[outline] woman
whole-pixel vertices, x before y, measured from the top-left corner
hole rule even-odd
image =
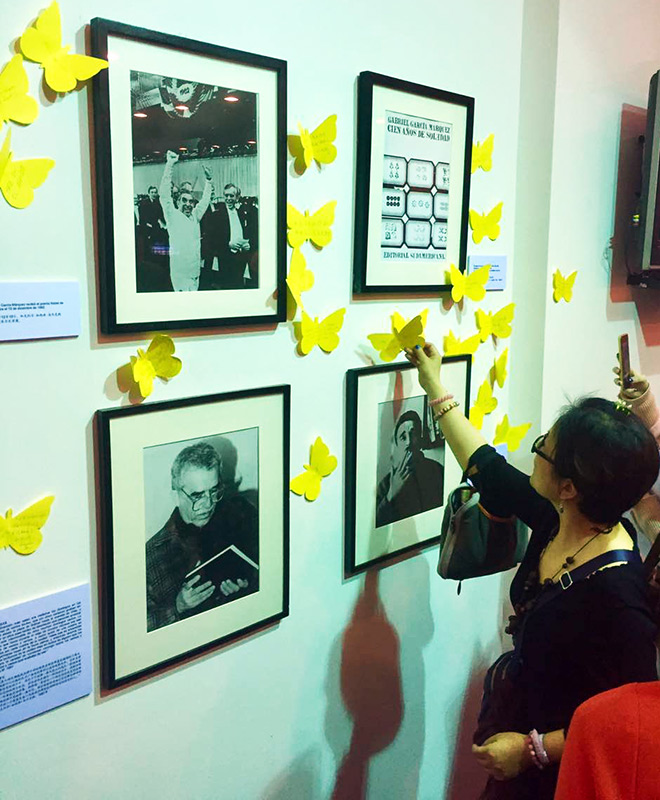
[[[647,604],[643,574],[632,527],[620,517],[646,493],[658,474],[658,451],[652,436],[626,406],[598,398],[586,398],[565,409],[548,433],[538,438],[531,447],[536,456],[531,479],[506,463],[468,421],[440,379],[441,356],[431,343],[405,352],[415,367],[449,447],[480,491],[482,506],[497,517],[516,515],[533,530],[526,553],[511,586],[511,598],[515,613],[507,630],[513,634],[515,650],[499,659],[489,672],[473,753],[490,776],[482,798],[549,800],[553,797],[566,729],[577,706],[592,695],[631,681],[649,681],[657,678],[654,640],[656,629]]]
[[[660,684],[655,683],[633,683],[608,691],[583,703],[576,711],[567,741],[559,775],[556,800],[616,800],[621,797],[630,800],[660,800],[660,771],[657,764],[657,744],[660,737]],[[660,441],[660,414],[646,378],[634,372],[630,387],[620,389],[619,397],[630,402],[634,412]],[[660,529],[660,500],[654,492],[643,498],[633,510],[633,519],[652,542]],[[615,383],[621,386],[618,376]]]

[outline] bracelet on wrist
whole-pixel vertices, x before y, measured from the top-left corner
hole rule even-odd
[[[543,769],[550,764],[550,760],[544,746],[543,739],[543,735],[540,735],[536,729],[532,729],[529,734],[529,738],[532,746],[532,758],[535,764],[539,769]]]
[[[433,407],[454,399],[454,394],[448,393],[441,397],[430,400],[429,405]]]
[[[447,413],[453,409],[458,407],[460,404],[458,401],[454,400],[441,407],[436,406],[435,416],[438,420]]]

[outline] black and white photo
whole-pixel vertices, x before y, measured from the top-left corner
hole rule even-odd
[[[462,271],[466,268],[468,210],[474,99],[443,90],[364,71],[358,78],[358,128],[357,135],[354,270],[353,290],[357,293],[405,293],[436,292],[448,288],[446,275],[452,263]]]
[[[258,474],[258,428],[253,428],[200,439],[146,448],[144,454],[146,549],[147,630],[152,631],[259,590]]]
[[[271,387],[104,410],[96,413],[97,458],[100,520],[102,680],[105,688],[114,688],[269,625],[288,615],[289,556],[288,541],[290,386]]]
[[[429,436],[429,410],[426,396],[421,394],[400,400],[384,401],[379,404],[378,454],[377,473],[376,522],[377,528],[443,505],[444,469],[444,440]]]
[[[101,331],[111,333],[275,323],[286,317],[286,65],[284,61],[96,18],[91,24],[92,50],[109,60],[109,68],[95,79],[93,96]]]
[[[394,363],[349,370],[346,377],[346,461],[345,484],[345,573],[353,574],[401,555],[415,552],[439,541],[442,517],[447,494],[461,481],[461,470],[445,443],[426,397],[419,385],[416,371],[407,363]],[[450,374],[456,398],[465,408],[469,407],[471,356],[455,356],[443,359],[443,374]]]
[[[212,86],[183,79],[131,71],[131,110],[134,198],[136,213],[136,283],[138,292],[187,291],[256,288],[259,284],[258,225],[259,186],[257,94],[227,87]]]

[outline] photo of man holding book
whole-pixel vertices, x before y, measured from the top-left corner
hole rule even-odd
[[[147,630],[152,631],[258,591],[259,587],[258,474],[257,464],[258,429],[252,428],[197,440],[148,447],[144,451],[146,522],[151,531],[160,524],[165,513],[166,519],[154,535],[147,531],[146,556]],[[174,507],[163,506],[163,480],[169,463],[169,487]]]

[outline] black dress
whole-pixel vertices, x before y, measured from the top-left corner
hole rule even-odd
[[[544,589],[539,583],[538,568],[541,553],[558,529],[558,515],[551,503],[537,493],[530,485],[529,477],[508,464],[491,446],[483,445],[472,455],[468,468],[477,467],[473,481],[480,492],[482,505],[493,514],[500,516],[516,515],[533,530],[526,553],[511,585],[510,598],[516,613],[512,621],[514,639],[526,614],[524,633],[519,643],[519,669],[515,678],[515,701],[512,705],[509,729],[525,734],[535,727],[540,733],[567,728],[577,706],[593,695],[627,683],[657,680],[655,637],[658,632],[648,606],[647,589],[640,561],[602,570],[572,585],[545,603],[535,604]],[[555,765],[542,771],[532,768],[510,782],[491,781],[483,797],[522,800],[552,800],[559,766]],[[623,521],[634,542],[634,528]]]

